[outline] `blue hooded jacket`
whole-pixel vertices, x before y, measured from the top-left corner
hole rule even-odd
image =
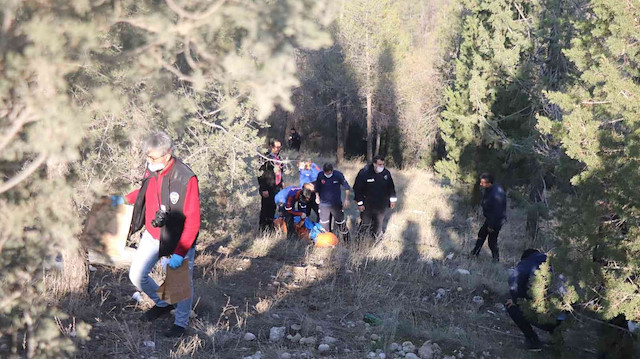
[[[484,215],[487,221],[487,225],[491,228],[498,230],[500,229],[506,220],[506,195],[503,187],[499,184],[495,183],[488,189],[484,192],[482,200],[483,215]]]
[[[310,169],[299,169],[299,179],[301,189],[306,183],[308,183],[315,182],[319,173],[322,171],[320,167],[316,164],[312,163],[310,167]]]
[[[516,304],[519,298],[523,298],[530,299],[528,292],[530,285],[530,281],[532,276],[542,263],[546,262],[547,258],[546,254],[538,252],[530,255],[530,256],[519,262],[515,269],[511,269],[509,273],[509,277],[508,281],[511,298]]]

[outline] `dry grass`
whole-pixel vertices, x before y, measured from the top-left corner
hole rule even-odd
[[[269,327],[301,324],[303,336],[332,336],[340,340],[331,351],[334,358],[364,358],[370,350],[387,348],[393,342],[411,340],[418,346],[425,340],[437,340],[447,354],[462,353],[467,357],[530,358],[529,354],[518,349],[517,329],[503,312],[494,305],[505,300],[507,265],[491,263],[488,249],[477,261],[466,258],[482,220],[477,210],[466,206],[456,195],[453,189],[442,186],[432,173],[416,170],[398,171],[391,169],[399,195],[398,207],[390,213],[387,230],[383,239],[375,243],[355,240],[332,249],[313,248],[300,241],[285,239],[281,233],[262,235],[250,224],[238,233],[201,235],[194,274],[198,317],[192,321],[192,334],[178,342],[152,337],[158,343],[153,355],[159,358],[198,357],[241,358],[260,350],[265,358],[276,358],[282,353],[314,352],[314,348],[288,342],[269,344]],[[122,322],[116,329],[122,334],[111,336],[111,353],[121,353],[121,357],[147,355],[141,344],[150,335],[170,324],[170,319],[149,325],[132,324],[140,308],[127,297],[132,290],[126,275],[115,273],[104,282],[99,282],[91,288],[107,290],[107,280],[117,281],[123,290],[111,289],[110,298],[115,296],[120,303],[120,312],[112,311],[105,315],[111,304],[100,306],[101,320],[109,322],[110,316]],[[511,209],[509,222],[501,233],[499,242],[505,262],[512,265],[526,244],[521,229],[526,216],[517,209]],[[338,166],[351,184],[362,164],[348,161]],[[367,327],[362,320],[365,313],[373,313],[381,319],[382,325]],[[246,217],[253,217],[257,225],[258,199],[246,208]],[[358,215],[353,205],[347,212],[352,231],[357,224]],[[257,335],[259,341],[247,343],[241,339],[248,330]],[[482,306],[474,305],[472,298],[479,295],[486,301]],[[90,348],[79,352],[79,357],[91,357]],[[455,271],[460,268],[469,270],[471,275],[461,275]],[[583,331],[581,345],[590,339],[590,334]],[[368,337],[375,333],[382,339],[372,342]],[[444,295],[436,294],[439,288],[446,290]],[[291,184],[295,179],[291,174],[287,180]],[[586,357],[584,352],[572,357]]]

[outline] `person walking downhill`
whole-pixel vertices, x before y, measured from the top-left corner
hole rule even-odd
[[[361,227],[360,232],[364,234],[371,234],[378,239],[383,233],[383,222],[388,209],[393,209],[397,201],[395,186],[391,174],[385,167],[385,161],[383,156],[375,156],[371,164],[359,171],[354,184],[355,201],[361,214]]]
[[[478,233],[478,238],[475,247],[471,252],[471,256],[478,256],[486,239],[488,238],[488,244],[495,262],[499,262],[499,250],[497,242],[498,236],[501,229],[506,220],[506,195],[503,188],[500,184],[494,184],[494,176],[488,173],[483,173],[480,177],[480,186],[483,192],[482,203],[483,214],[486,220]]]
[[[351,189],[343,174],[333,168],[333,164],[326,162],[323,166],[323,172],[319,173],[315,183],[315,190],[318,196],[319,208],[319,221],[322,226],[327,232],[331,232],[331,220],[333,219],[338,227],[340,237],[345,242],[349,240],[349,231],[346,224],[346,219],[343,210],[349,207],[349,197]],[[342,200],[341,189],[345,189],[345,198],[344,203]]]
[[[566,314],[562,312],[554,323],[540,323],[537,318],[527,319],[519,304],[519,299],[531,299],[529,292],[534,274],[539,268],[541,264],[547,261],[547,255],[535,249],[528,249],[523,252],[520,261],[515,268],[510,270],[508,281],[510,294],[510,297],[505,304],[506,310],[510,317],[523,333],[525,337],[525,344],[527,348],[532,351],[541,351],[541,343],[539,337],[532,327],[532,325],[559,337],[561,337],[561,333],[557,332],[558,328],[566,318]]]
[[[126,202],[134,204],[133,219],[130,233],[134,233],[145,227],[129,271],[129,277],[132,283],[152,299],[156,305],[143,314],[141,320],[152,321],[171,311],[175,307],[161,300],[157,293],[158,284],[148,275],[161,257],[170,256],[168,265],[172,268],[179,268],[186,259],[188,263],[191,286],[189,298],[177,303],[173,326],[163,334],[168,337],[178,337],[183,334],[188,324],[193,298],[193,270],[195,255],[195,245],[200,227],[200,203],[197,177],[187,165],[172,155],[173,144],[171,138],[164,132],[160,131],[152,134],[145,143],[145,151],[147,159],[147,166],[141,188],[134,191],[125,196]],[[116,202],[124,203],[123,197],[114,197]]]
[[[279,154],[281,147],[281,142],[272,138],[269,143],[269,149],[259,170],[263,173],[258,178],[259,190],[261,197],[261,207],[259,224],[261,231],[268,230],[273,230],[274,227],[273,222],[276,209],[275,196],[284,186],[283,175],[284,166]]]

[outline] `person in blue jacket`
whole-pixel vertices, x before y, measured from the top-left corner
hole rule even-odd
[[[472,256],[478,256],[486,239],[488,238],[488,244],[495,262],[499,262],[499,250],[497,242],[499,232],[506,221],[506,195],[504,189],[500,184],[494,183],[494,177],[488,173],[483,173],[480,177],[480,186],[483,192],[482,203],[483,214],[486,220],[478,233],[478,238],[475,246],[471,253]]]
[[[320,166],[313,162],[309,159],[299,161],[299,180],[300,188],[305,188],[305,185],[310,186],[314,184],[321,170]],[[311,212],[314,211],[319,219],[319,211],[315,193],[313,193],[311,199],[307,205],[306,214],[307,216],[311,215]],[[315,190],[312,186],[310,188]]]
[[[528,249],[523,252],[520,261],[515,268],[510,270],[508,281],[509,286],[510,296],[505,305],[508,313],[511,318],[524,334],[527,348],[533,351],[541,351],[541,343],[537,334],[532,327],[532,325],[553,334],[565,317],[564,312],[559,316],[556,323],[548,324],[543,324],[535,322],[530,322],[525,316],[518,302],[519,299],[531,299],[529,291],[532,278],[542,263],[546,262],[548,256],[535,249]]]

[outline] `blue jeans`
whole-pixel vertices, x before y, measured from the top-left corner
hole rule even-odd
[[[132,283],[151,298],[158,307],[167,307],[169,304],[161,300],[157,294],[158,285],[149,275],[156,263],[160,260],[159,255],[159,245],[160,241],[155,239],[145,230],[142,236],[136,253],[132,261],[129,273],[129,277]],[[188,324],[190,312],[193,300],[193,271],[195,255],[195,245],[187,252],[185,260],[189,260],[189,267],[191,286],[191,297],[177,303],[174,324],[185,328]]]

